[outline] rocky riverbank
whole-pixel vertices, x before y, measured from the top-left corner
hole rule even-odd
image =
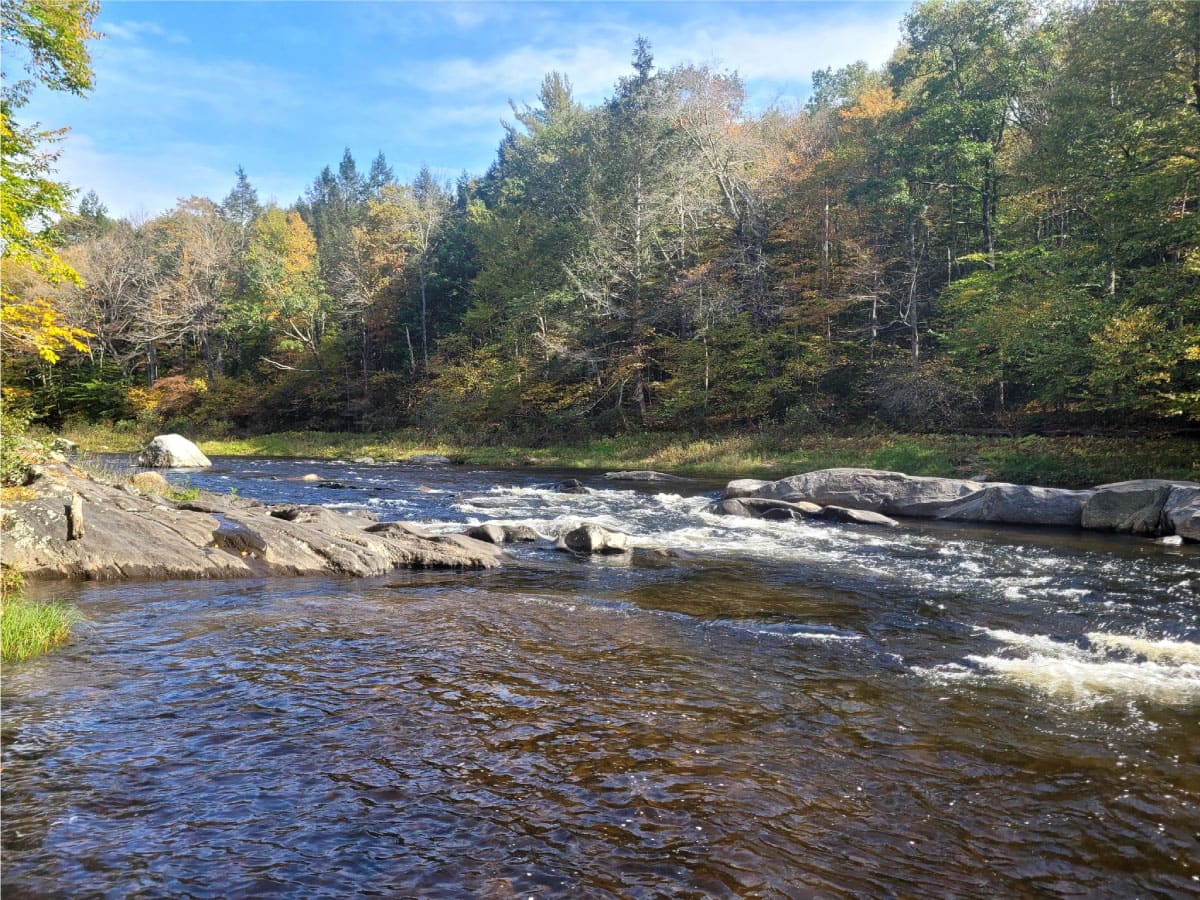
[[[38,466],[25,499],[6,502],[0,525],[2,563],[18,568],[27,579],[79,578],[92,579],[142,578],[153,579],[335,574],[354,576],[380,575],[398,568],[490,568],[499,564],[504,552],[494,545],[462,535],[433,536],[401,523],[378,523],[369,513],[343,514],[319,506],[267,505],[250,499],[210,494],[178,500],[151,482],[140,487],[132,480],[105,482],[62,462]]]

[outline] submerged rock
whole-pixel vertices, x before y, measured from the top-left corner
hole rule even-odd
[[[400,461],[405,464],[430,467],[435,466],[443,466],[452,464],[452,460],[448,457],[440,454],[415,454]]]
[[[610,554],[627,553],[630,549],[628,535],[607,529],[593,523],[587,523],[564,534],[555,544],[556,549],[582,554]]]
[[[268,506],[249,499],[206,494],[197,501],[174,503],[158,496],[141,496],[78,474],[64,465],[44,467],[34,500],[5,504],[0,555],[4,563],[15,565],[30,579],[65,578],[106,579],[133,578],[165,579],[279,575],[380,575],[404,567],[490,568],[499,564],[503,553],[495,546],[462,536],[434,537],[395,522],[381,528],[366,517],[344,514],[318,506]],[[74,494],[81,496],[87,528],[81,538],[68,541],[67,509]]]
[[[572,478],[563,480],[554,485],[553,490],[558,493],[562,493],[581,494],[588,493],[588,489],[577,479]]]
[[[202,468],[211,467],[212,463],[193,442],[178,434],[157,435],[138,456],[137,462],[139,466],[150,468]]]
[[[680,482],[688,480],[679,476],[647,470],[636,470],[632,471],[618,471],[605,473],[604,478],[611,480],[646,482]]]

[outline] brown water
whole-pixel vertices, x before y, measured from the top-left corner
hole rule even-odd
[[[623,524],[640,544],[688,548],[694,559],[630,565],[575,560],[526,548],[501,572],[406,574],[369,582],[328,579],[77,586],[57,592],[78,602],[87,620],[65,651],[6,670],[3,687],[3,895],[559,897],[884,896],[1198,896],[1200,887],[1200,556],[1141,542],[925,526],[885,533],[834,526],[730,522],[701,515],[703,484],[669,494],[623,490],[593,478],[591,495],[558,494],[539,485],[546,475],[338,467],[349,489],[310,497],[426,522],[502,517],[552,533],[583,517]],[[316,489],[286,480],[313,463],[227,464],[204,478],[274,499]]]

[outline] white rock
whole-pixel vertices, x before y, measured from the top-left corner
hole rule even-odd
[[[211,467],[212,463],[194,443],[178,434],[158,435],[152,440],[137,458],[137,465],[149,468],[202,468]]]

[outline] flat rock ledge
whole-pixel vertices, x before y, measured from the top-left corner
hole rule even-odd
[[[374,576],[402,568],[486,569],[500,565],[504,555],[500,547],[462,535],[434,536],[401,522],[377,523],[371,515],[342,514],[319,506],[267,505],[248,499],[205,494],[193,501],[177,502],[156,493],[145,493],[131,484],[105,484],[60,463],[37,468],[33,499],[5,505],[0,522],[0,560],[18,567],[28,579],[80,578],[85,579],[172,579],[294,575]],[[75,496],[82,502],[82,535],[68,541],[70,507]]]
[[[1071,490],[958,479],[912,476],[897,472],[855,468],[834,468],[810,472],[774,481],[738,480],[729,483],[723,504],[739,504],[753,515],[764,515],[763,500],[795,507],[802,503],[895,516],[999,524],[1070,527],[1147,536],[1176,535],[1188,541],[1200,541],[1200,483],[1187,481],[1139,480],[1103,485],[1088,490]],[[736,507],[728,506],[722,512],[733,512]]]

